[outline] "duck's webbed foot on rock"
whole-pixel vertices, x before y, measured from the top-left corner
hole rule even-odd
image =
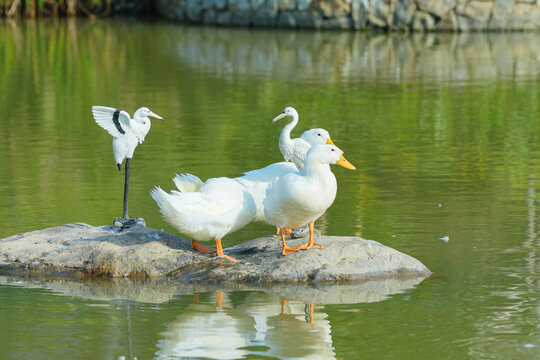
[[[309,232],[309,239],[308,243],[296,247],[294,247],[299,249],[297,250],[306,250],[310,249],[314,247],[319,247],[321,250],[323,247],[322,245],[314,242],[314,235],[313,237],[314,229],[314,224],[315,223],[311,222],[308,224]]]
[[[312,248],[317,247],[321,249],[324,247],[320,244],[313,242],[315,241],[311,241],[306,244],[301,245],[294,247],[297,248],[299,250],[307,250]]]
[[[198,240],[192,240],[192,248],[197,251],[202,253],[215,254],[216,254],[216,250],[208,246],[199,244]]]
[[[232,257],[225,254],[224,253],[221,242],[221,239],[217,239],[216,242],[217,249],[216,254],[217,257],[221,257],[229,260],[235,263],[239,261],[238,260]]]
[[[291,231],[290,230],[290,229],[281,228],[280,230],[280,234],[282,242],[282,255],[285,256],[291,254],[291,253],[299,251],[301,249],[297,249],[297,247],[290,247],[286,244],[285,239],[285,235],[287,234],[287,230]]]

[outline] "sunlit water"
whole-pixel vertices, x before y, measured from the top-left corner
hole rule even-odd
[[[173,24],[114,21],[66,21],[12,22],[0,19],[0,237],[74,221],[95,225],[108,224],[122,212],[123,173],[115,169],[110,136],[92,121],[91,105],[116,106],[131,112],[144,105],[166,118],[165,122],[154,121],[144,144],[137,148],[132,164],[130,215],[145,217],[148,226],[177,233],[163,221],[148,192],[155,184],[171,190],[174,173],[189,172],[201,177],[232,176],[282,160],[276,142],[285,120],[269,126],[268,122],[289,104],[298,109],[301,118],[294,135],[313,127],[325,127],[358,170],[333,168],[339,183],[336,202],[315,225],[327,235],[356,235],[381,242],[418,258],[436,274],[418,285],[374,296],[363,288],[339,301],[294,296],[295,292],[263,291],[222,288],[157,290],[145,284],[122,291],[112,283],[106,296],[99,295],[103,285],[79,282],[0,278],[0,359],[47,358],[62,359],[133,358],[258,358],[531,359],[540,357],[539,195],[540,75],[540,35],[532,34],[397,35],[188,28]],[[271,226],[253,224],[223,239],[226,246],[270,233]],[[219,291],[224,291],[221,307],[215,307]],[[315,303],[313,316],[309,314],[309,303]]]

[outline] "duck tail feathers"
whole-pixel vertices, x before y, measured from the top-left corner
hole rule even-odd
[[[152,197],[159,207],[162,214],[167,221],[172,215],[174,215],[176,211],[174,207],[171,203],[171,195],[165,192],[161,187],[157,186],[152,189],[150,193]]]
[[[185,174],[177,174],[173,179],[173,181],[177,187],[181,192],[194,192],[198,190],[203,184],[200,178],[191,174],[187,173]]]

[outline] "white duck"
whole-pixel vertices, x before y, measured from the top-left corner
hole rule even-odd
[[[126,159],[125,170],[124,201],[123,204],[123,220],[129,219],[128,210],[129,175],[130,169],[130,161],[138,144],[142,144],[151,126],[150,116],[164,121],[162,117],[157,115],[146,107],[139,108],[135,113],[132,120],[130,114],[125,111],[114,108],[102,106],[92,106],[92,112],[96,123],[107,131],[113,138],[113,149],[115,161],[120,171],[123,160]]]
[[[283,112],[274,118],[270,123],[273,123],[286,116],[291,116],[292,120],[283,129],[279,138],[279,148],[286,161],[290,161],[295,164],[299,171],[303,171],[303,166],[306,154],[312,145],[323,143],[333,144],[327,131],[323,129],[312,129],[304,132],[300,138],[291,139],[291,130],[297,125],[299,118],[297,111],[292,107],[286,107]],[[323,137],[326,137],[326,141],[322,143]]]
[[[265,217],[267,222],[279,228],[283,246],[282,254],[287,255],[295,251],[309,249],[315,246],[322,248],[321,244],[316,244],[313,239],[314,222],[331,206],[335,198],[337,190],[336,176],[331,172],[329,164],[337,164],[350,169],[356,168],[343,157],[343,152],[334,145],[313,145],[306,156],[303,172],[288,172],[279,177],[270,187],[263,203]],[[285,242],[285,229],[293,229],[304,226],[309,223],[309,230],[310,234],[308,243],[297,247],[288,247]]]
[[[292,171],[296,172],[298,168],[293,163],[287,162],[280,162],[269,165],[263,168],[247,172],[241,177],[234,178],[247,188],[251,194],[255,202],[257,208],[255,217],[253,221],[266,223],[263,203],[266,196],[266,192],[269,186],[279,177],[285,173]],[[297,142],[301,146],[293,151],[298,155],[297,158],[301,167],[303,168],[304,160],[309,149],[312,145],[319,144],[333,144],[329,134],[325,129],[317,128],[305,131],[301,136],[302,142]],[[303,142],[307,142],[309,146],[303,146]]]
[[[224,236],[241,228],[251,222],[255,214],[256,209],[254,201],[249,192],[243,185],[232,179],[223,177],[209,179],[204,183],[196,176],[189,174],[175,176],[173,180],[180,191],[173,191],[169,194],[159,187],[155,187],[151,192],[151,196],[157,203],[166,221],[182,233],[193,238],[193,249],[203,252],[215,252],[217,256],[226,258],[232,261],[237,260],[224,254],[221,241]],[[197,241],[209,241],[216,240],[217,251],[205,246],[200,246]]]

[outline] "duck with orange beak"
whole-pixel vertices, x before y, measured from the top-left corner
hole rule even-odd
[[[343,153],[337,146],[329,144],[327,145],[313,145],[309,150],[306,157],[303,170],[299,172],[288,172],[277,179],[268,190],[264,203],[264,213],[267,222],[279,228],[283,246],[282,254],[287,255],[293,252],[310,249],[314,247],[322,248],[322,245],[314,242],[313,234],[314,222],[333,204],[337,191],[337,181],[330,168],[330,164],[336,164],[354,170],[354,166],[343,157]],[[286,229],[295,229],[307,225],[309,226],[309,243],[294,247],[288,247],[285,241]]]

